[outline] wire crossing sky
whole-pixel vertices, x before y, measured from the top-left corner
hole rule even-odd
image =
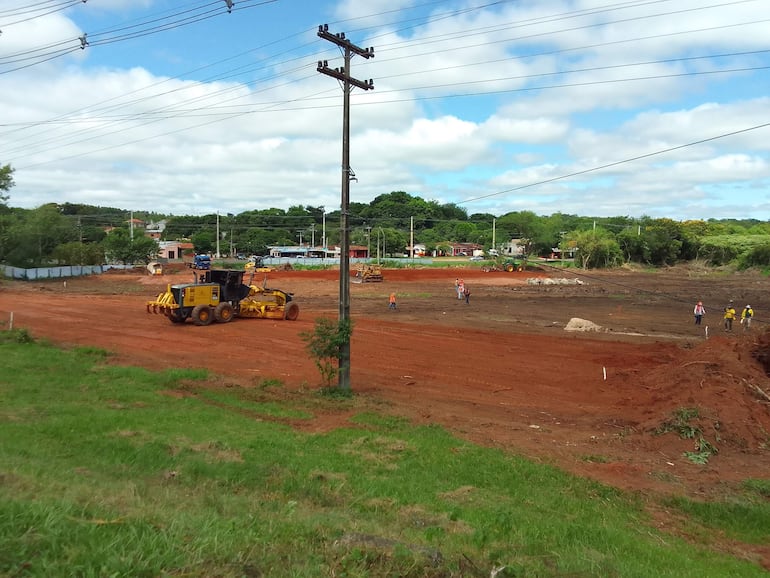
[[[342,66],[341,50],[316,37],[322,23],[360,47],[374,47],[374,59],[353,58],[350,72],[355,79],[374,79],[374,90],[352,90],[350,160],[358,181],[351,184],[351,202],[368,203],[378,195],[400,190],[439,203],[456,203],[472,214],[528,210],[543,215],[557,212],[593,216],[646,216],[680,219],[739,218],[770,219],[770,48],[765,30],[770,22],[770,2],[759,0],[563,0],[440,1],[210,0],[45,0],[23,4],[0,0],[0,161],[16,169],[9,205],[27,208],[67,202],[178,214],[236,213],[247,210],[309,205],[337,209],[340,202],[343,93],[338,81],[316,72],[318,60]]]

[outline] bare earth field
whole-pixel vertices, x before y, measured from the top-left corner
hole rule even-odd
[[[383,283],[351,284],[351,315],[355,323],[351,351],[351,379],[358,406],[410,417],[416,423],[439,423],[467,440],[517,453],[623,489],[698,497],[724,496],[746,478],[767,478],[770,471],[770,405],[762,393],[770,393],[765,357],[770,351],[768,279],[757,274],[721,274],[692,270],[588,272],[581,285],[530,285],[527,278],[577,278],[574,273],[552,270],[486,273],[478,268],[385,270]],[[202,327],[172,324],[165,317],[146,313],[144,304],[171,283],[192,281],[190,271],[150,276],[139,270],[85,278],[40,282],[1,282],[0,287],[0,323],[7,323],[13,311],[14,325],[57,344],[97,346],[115,352],[115,362],[153,368],[204,367],[221,376],[211,387],[258,385],[263,379],[281,379],[287,392],[317,387],[321,377],[298,334],[312,330],[315,317],[338,317],[338,271],[277,271],[269,274],[268,286],[293,292],[301,310],[297,322],[247,319]],[[655,432],[679,409],[697,407],[701,416],[692,422],[719,451],[704,465],[693,464],[682,453],[694,450],[694,440]],[[738,323],[732,335],[722,331],[720,309],[732,298],[738,310],[751,303],[757,316],[750,333],[743,334]],[[343,425],[350,427],[350,410],[322,413],[295,426],[318,433]],[[472,292],[469,305],[455,297],[454,278],[463,277]],[[600,325],[600,331],[568,331],[564,329],[574,317]],[[702,327],[693,325],[692,308],[700,298],[708,311]],[[398,295],[397,311],[387,309],[390,291]]]

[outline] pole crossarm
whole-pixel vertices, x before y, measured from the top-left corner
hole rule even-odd
[[[345,38],[345,32],[333,34],[328,32],[328,24],[322,24],[324,25],[319,25],[318,36],[337,45],[342,48],[349,50],[353,53],[361,56],[367,59],[374,57],[374,48],[370,47],[365,49],[357,46],[353,44]]]
[[[373,81],[372,79],[362,81],[351,77],[347,75],[343,67],[332,69],[328,67],[328,61],[318,61],[317,71],[337,79],[344,82],[348,82],[358,88],[365,90],[369,90],[374,88]]]

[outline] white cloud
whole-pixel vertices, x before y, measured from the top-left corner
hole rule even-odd
[[[375,46],[375,59],[353,58],[351,73],[356,79],[374,78],[374,91],[351,91],[351,164],[359,178],[350,191],[355,202],[367,202],[379,194],[401,189],[446,203],[485,198],[467,205],[468,213],[527,209],[542,213],[558,211],[586,214],[655,214],[676,217],[746,216],[746,207],[766,211],[769,129],[749,131],[654,156],[645,155],[767,123],[770,99],[765,71],[673,76],[719,69],[769,65],[765,53],[741,56],[738,51],[767,49],[762,21],[770,20],[770,3],[748,3],[709,8],[694,0],[627,6],[608,12],[600,1],[504,3],[447,17],[464,5],[449,2],[430,7],[407,1],[318,3],[306,17],[368,18],[339,23],[334,31],[351,30],[350,40],[361,46]],[[339,50],[306,31],[296,37],[274,33],[256,10],[237,15],[265,34],[239,38],[230,47],[209,41],[210,80],[172,78],[159,72],[160,61],[149,57],[110,61],[108,46],[95,53],[88,50],[9,74],[2,74],[3,54],[40,47],[40,39],[74,39],[81,33],[80,18],[92,10],[101,18],[156,13],[159,4],[113,0],[6,27],[0,21],[0,100],[6,123],[0,127],[0,164],[11,163],[17,170],[10,204],[29,207],[48,202],[78,202],[180,213],[228,212],[296,204],[338,206],[341,175],[342,92],[337,81],[314,71],[319,54],[340,66]],[[192,31],[164,46],[160,41],[151,54],[177,57],[202,40]],[[686,57],[717,53],[734,54],[719,60],[681,60]],[[412,19],[430,12],[442,16],[429,23]],[[621,163],[600,171],[590,170],[616,161]]]

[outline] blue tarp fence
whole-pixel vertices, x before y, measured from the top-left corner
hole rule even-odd
[[[141,266],[129,265],[111,265],[79,266],[68,266],[46,267],[26,269],[22,268],[0,265],[0,274],[5,277],[20,280],[32,280],[53,279],[100,274],[110,269],[132,269]]]

